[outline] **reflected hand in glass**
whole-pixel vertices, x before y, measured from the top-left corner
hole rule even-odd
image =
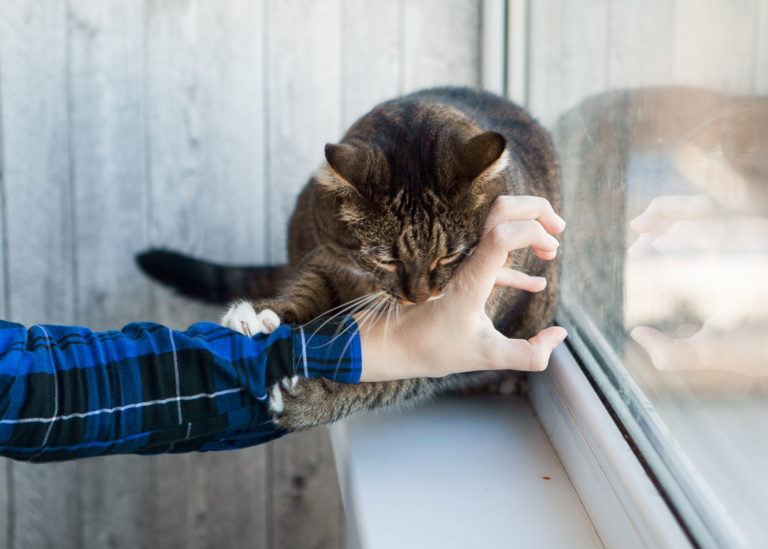
[[[729,223],[717,217],[718,209],[713,200],[705,195],[688,196],[665,196],[654,199],[642,214],[636,217],[629,226],[640,235],[628,250],[630,258],[639,260],[655,251],[664,254],[679,254],[699,250],[708,253],[702,265],[708,272],[708,291],[718,299],[714,312],[701,326],[684,323],[679,325],[676,331],[679,338],[671,338],[658,330],[647,326],[638,326],[631,331],[631,337],[647,351],[655,367],[662,371],[693,370],[717,370],[735,372],[753,376],[768,376],[768,335],[760,323],[750,322],[751,313],[761,296],[760,279],[738,270],[749,270],[749,263],[740,264],[738,259],[745,255],[723,253],[744,247],[744,232],[740,224]],[[732,276],[722,276],[729,271]]]

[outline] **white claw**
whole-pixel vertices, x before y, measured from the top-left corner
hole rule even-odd
[[[268,334],[273,332],[281,325],[281,321],[277,314],[271,310],[266,309],[257,315],[261,323],[263,333],[268,333]]]
[[[232,305],[221,321],[222,325],[247,336],[252,337],[260,333],[273,333],[281,324],[279,317],[272,311],[268,309],[257,314],[250,302],[243,301]]]
[[[269,409],[273,412],[277,414],[281,413],[283,409],[283,403],[282,396],[279,384],[275,384],[270,391],[269,405]]]

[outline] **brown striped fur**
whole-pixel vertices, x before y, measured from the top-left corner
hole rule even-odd
[[[336,307],[375,291],[387,292],[385,299],[397,307],[439,296],[466,255],[476,245],[492,202],[501,194],[544,196],[560,212],[560,183],[556,156],[547,132],[520,108],[493,94],[460,88],[443,88],[419,92],[379,105],[351,127],[339,144],[326,146],[326,160],[300,194],[289,228],[289,263],[295,268],[275,298],[254,301],[255,310],[272,309],[284,322],[304,324]],[[309,429],[361,412],[422,400],[445,390],[461,390],[499,380],[504,374],[484,372],[437,379],[414,379],[379,383],[339,384],[321,378],[301,379],[296,387],[283,393],[283,410],[276,421],[289,430]],[[511,337],[530,338],[551,322],[557,302],[559,261],[543,262],[529,250],[520,250],[512,259],[515,267],[531,275],[547,277],[549,284],[544,292],[533,294],[506,288],[496,288],[487,305],[487,312],[499,330]]]

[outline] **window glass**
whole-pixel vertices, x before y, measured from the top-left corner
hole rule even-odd
[[[624,423],[692,536],[703,546],[768,547],[768,265],[768,1],[701,1],[663,2],[530,2],[528,105],[551,129],[562,167],[564,215],[568,223],[565,238],[560,322],[569,329],[570,341]]]

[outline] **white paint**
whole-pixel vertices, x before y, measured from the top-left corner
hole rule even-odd
[[[337,459],[347,459],[339,467],[348,521],[356,519],[356,524],[349,524],[351,542],[358,536],[364,549],[439,547],[443,549],[474,547],[598,548],[602,545],[568,477],[528,404],[518,397],[465,397],[440,400],[403,413],[361,418],[347,423],[346,455],[343,434],[337,431],[333,439],[338,448]]]
[[[531,402],[571,479],[601,538],[608,547],[653,547],[675,549],[691,546],[678,523],[644,471],[641,465],[571,355],[563,345],[555,349],[546,372],[529,375],[529,385]]]

